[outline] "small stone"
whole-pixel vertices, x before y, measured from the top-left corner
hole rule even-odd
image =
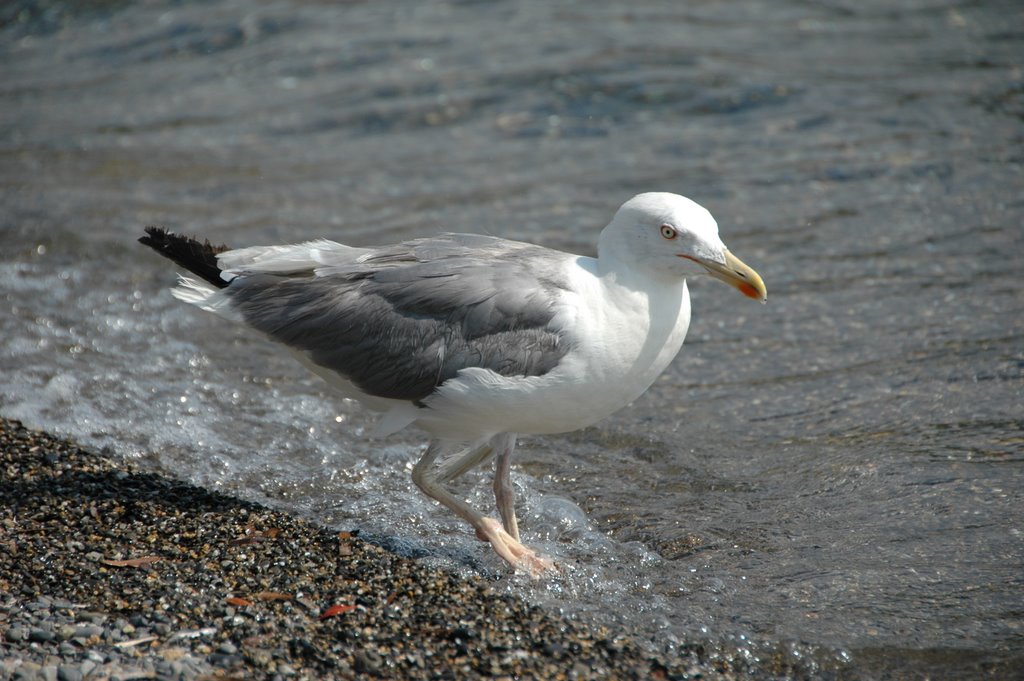
[[[82,681],[83,675],[79,667],[70,665],[60,665],[57,670],[57,675],[58,681]]]
[[[380,669],[383,663],[382,657],[374,651],[361,651],[355,654],[353,667],[357,673],[374,673]],[[281,665],[278,666],[280,671]]]
[[[213,666],[225,668],[231,667],[241,663],[243,659],[240,655],[234,654],[227,654],[216,652],[208,654],[207,661]]]
[[[30,661],[25,661],[16,669],[12,677],[12,679],[18,680],[23,679],[25,680],[32,679],[41,671],[41,666]]]
[[[53,632],[37,628],[31,630],[28,635],[28,640],[32,642],[43,643],[47,643],[55,640],[56,636]]]
[[[230,655],[237,653],[237,647],[233,643],[229,641],[225,641],[217,648],[217,652],[225,654]]]
[[[77,627],[72,638],[88,639],[93,636],[100,636],[103,632],[103,628],[94,624],[88,624]]]
[[[257,648],[255,649],[249,648],[247,651],[247,656],[254,665],[261,667],[268,667],[272,662],[273,657],[271,651],[264,649]]]
[[[57,639],[61,641],[65,641],[75,637],[77,629],[71,625],[63,625],[57,629],[56,634]]]
[[[565,653],[565,647],[559,643],[555,642],[546,642],[543,647],[543,651],[546,656],[556,659],[561,658]]]
[[[17,626],[12,626],[5,632],[5,639],[10,642],[21,642],[27,639],[29,633],[23,627]]]

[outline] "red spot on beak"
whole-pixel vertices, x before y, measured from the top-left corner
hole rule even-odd
[[[759,292],[751,285],[744,282],[740,282],[736,286],[741,293],[748,297],[753,299],[760,300],[761,296]]]

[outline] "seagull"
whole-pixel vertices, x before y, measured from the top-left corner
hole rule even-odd
[[[373,435],[384,437],[413,424],[430,435],[429,443],[411,475],[420,490],[465,520],[509,565],[536,575],[555,568],[554,563],[521,543],[509,470],[518,434],[554,434],[587,427],[636,400],[655,381],[680,350],[691,319],[687,277],[709,276],[731,285],[746,296],[765,303],[768,292],[760,276],[724,247],[714,217],[698,203],[677,194],[656,192],[636,195],[621,206],[599,236],[596,259],[487,235],[448,233],[375,248],[358,248],[323,239],[296,244],[230,249],[149,226],[140,241],[189,271],[171,293],[178,299],[253,328],[288,348],[302,363],[342,393],[383,414]],[[496,461],[493,488],[500,523],[448,491],[447,484],[493,457]]]

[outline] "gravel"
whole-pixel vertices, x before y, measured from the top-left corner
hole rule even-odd
[[[93,679],[129,680],[334,679],[371,678],[404,679],[733,679],[787,675],[787,669],[751,669],[718,651],[708,655],[700,645],[683,646],[671,658],[653,653],[628,635],[571,621],[490,589],[483,579],[466,579],[424,566],[361,540],[355,532],[337,532],[253,504],[140,470],[12,421],[0,418],[0,679],[75,681]]]

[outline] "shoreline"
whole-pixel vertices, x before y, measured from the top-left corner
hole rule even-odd
[[[700,644],[684,645],[673,658],[650,652],[628,634],[572,621],[491,589],[484,579],[456,577],[361,540],[355,532],[336,532],[253,503],[153,474],[8,419],[0,418],[0,453],[4,474],[0,484],[0,655],[0,679],[346,679],[351,678],[722,679],[755,678],[794,670],[750,668],[741,661],[706,654]]]

